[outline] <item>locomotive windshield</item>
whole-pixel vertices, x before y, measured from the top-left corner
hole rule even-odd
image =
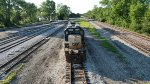
[[[68,40],[68,35],[81,35],[83,40],[84,35],[84,30],[82,28],[78,27],[74,28],[67,28],[65,31],[65,40]]]
[[[80,31],[80,29],[68,29],[68,31],[66,31],[66,34],[79,34],[79,35],[83,34],[83,31]]]

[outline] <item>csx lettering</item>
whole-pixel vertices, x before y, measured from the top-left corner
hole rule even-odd
[[[73,46],[78,46],[79,43],[72,43]]]

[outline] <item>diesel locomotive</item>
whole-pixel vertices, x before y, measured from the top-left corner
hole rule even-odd
[[[85,61],[86,57],[85,43],[84,40],[84,31],[80,26],[76,26],[75,25],[67,27],[64,31],[65,39],[64,44],[64,48],[66,59],[67,62],[72,63],[72,62],[75,63],[81,63]]]

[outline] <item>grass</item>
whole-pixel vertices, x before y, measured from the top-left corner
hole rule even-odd
[[[12,71],[6,79],[1,81],[0,84],[10,84],[11,81],[17,76],[17,72],[16,71]]]
[[[100,39],[101,41],[100,45],[106,48],[107,50],[112,52],[116,54],[117,58],[118,58],[122,61],[124,61],[125,57],[121,54],[120,53],[117,49],[117,48],[112,45],[108,40],[108,39],[104,37]]]
[[[88,31],[89,32],[95,37],[97,38],[101,37],[100,33],[98,32],[96,28],[92,27],[94,28],[89,28]]]
[[[10,83],[17,75],[17,73],[25,66],[22,64],[15,70],[11,71],[9,75],[3,80],[0,81],[0,84],[10,84]]]
[[[101,40],[101,44],[100,45],[104,47],[108,50],[114,53],[118,53],[118,50],[111,44],[110,43],[107,38],[101,38],[103,39],[99,39]]]
[[[85,21],[81,21],[80,24],[81,27],[87,28],[88,32],[90,32],[91,35],[100,40],[100,45],[107,49],[109,51],[115,53],[118,58],[122,60],[123,60],[126,58],[121,54],[120,53],[115,46],[112,45],[106,37],[102,37],[100,33],[101,32],[96,31],[98,30],[93,26],[89,24],[91,23]]]
[[[90,23],[83,20],[80,20],[79,22],[80,26],[85,28],[89,28],[93,27]]]

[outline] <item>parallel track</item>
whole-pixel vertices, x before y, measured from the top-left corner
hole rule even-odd
[[[45,29],[39,32],[34,33],[22,39],[21,37],[20,40],[16,42],[10,42],[12,43],[8,42],[11,44],[7,45],[4,45],[4,46],[0,48],[0,53],[1,53],[11,48],[16,46],[29,40],[37,36],[38,35],[43,33],[47,31],[47,30],[51,30],[48,28],[46,29]],[[52,29],[52,28],[51,27],[51,29]]]
[[[12,34],[11,36],[11,33],[9,37],[6,37],[2,39],[0,39],[0,46],[6,44],[10,43],[11,42],[22,38],[26,36],[28,36],[32,34],[36,33],[40,30],[43,29],[41,30],[45,29],[47,27],[45,25],[45,28],[44,27],[38,28],[31,30],[32,29],[23,31],[16,33]]]
[[[117,37],[118,37],[125,41],[133,46],[146,53],[149,55],[150,55],[150,48],[148,46],[142,45],[137,42],[130,39],[129,38],[122,35],[117,35]]]
[[[57,30],[56,28],[54,32],[53,32],[48,36],[44,39],[44,38],[40,41],[36,43],[32,46],[21,53],[12,59],[10,60],[6,63],[0,66],[0,79],[3,79],[8,72],[16,65],[30,54],[33,52],[42,45],[47,42],[50,38],[48,37],[51,37],[55,35],[63,29],[64,28],[58,28]]]
[[[12,36],[14,37],[11,36],[8,38],[4,40],[0,41],[0,46],[11,42],[17,40],[26,36],[28,36],[32,34],[38,32],[36,31],[28,31],[30,32],[26,32],[22,34],[17,34]]]
[[[143,39],[147,41],[150,41],[150,37],[144,35],[134,32],[121,28],[119,28],[115,26],[109,25],[110,24],[102,23],[108,25],[111,27],[106,27],[113,30],[122,32],[127,33],[132,35]],[[97,23],[96,21],[95,23],[99,25],[98,21]],[[102,25],[101,24],[101,26],[102,26]],[[115,28],[114,29],[114,27],[115,27]]]
[[[145,45],[140,41],[138,41],[138,42],[124,35],[123,33],[132,35],[140,38],[150,42],[150,38],[148,37],[144,37],[146,36],[140,35],[138,34],[133,32],[133,33],[126,30],[123,30],[119,29],[119,30],[112,28],[108,27],[110,28],[106,28],[105,26],[101,25],[97,22],[95,22],[96,25],[104,27],[104,29],[115,35],[121,39],[125,41],[138,49],[147,54],[150,56],[150,46],[149,45]]]
[[[24,32],[33,31],[34,31],[38,28],[45,27],[49,25],[43,25],[41,26],[33,26],[29,27],[32,29],[28,29],[30,28],[19,31],[21,32],[13,33],[10,34],[6,37],[0,38],[0,42],[3,41],[7,40],[11,38],[15,38],[14,37],[19,35]],[[31,27],[32,27],[33,28],[31,28]]]

